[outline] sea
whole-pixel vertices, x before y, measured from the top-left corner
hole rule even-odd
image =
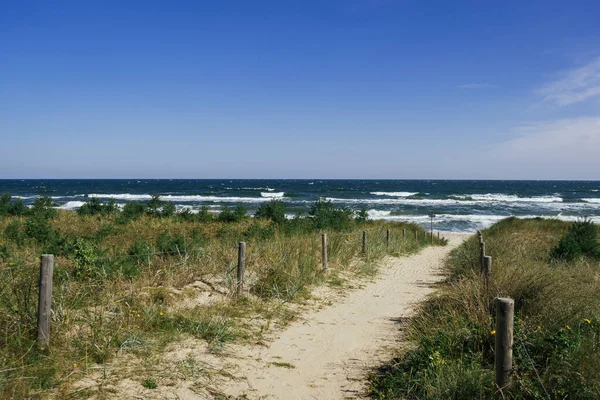
[[[492,180],[357,180],[283,179],[279,180],[201,179],[71,179],[59,180],[0,180],[0,194],[7,193],[30,204],[39,196],[52,196],[58,209],[75,210],[90,198],[96,197],[103,201],[113,199],[119,204],[134,201],[147,201],[155,194],[165,200],[174,202],[179,210],[189,209],[193,212],[206,205],[211,211],[218,212],[224,207],[232,207],[242,203],[252,214],[261,203],[277,198],[285,203],[289,217],[307,212],[316,200],[323,198],[339,206],[346,206],[356,210],[366,209],[371,219],[413,222],[428,227],[432,223],[435,230],[457,232],[470,232],[487,227],[502,219],[512,216],[527,218],[538,217],[573,221],[586,218],[600,224],[600,181],[514,181]]]

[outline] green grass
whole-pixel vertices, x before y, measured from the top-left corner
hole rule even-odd
[[[553,399],[600,399],[600,272],[600,263],[597,258],[582,257],[570,262],[554,260],[550,254],[569,229],[570,224],[554,220],[521,220],[512,218],[500,222],[483,232],[487,252],[493,259],[491,284],[486,288],[479,273],[479,248],[476,235],[452,252],[446,267],[449,278],[436,294],[422,304],[409,325],[408,334],[410,345],[400,350],[400,355],[371,376],[371,395],[380,399],[491,399],[496,395],[494,385],[494,297],[509,297],[515,300],[515,328],[513,385],[502,393],[508,399],[546,399],[543,386]],[[537,378],[534,365],[540,375],[541,385]]]
[[[219,221],[207,214],[178,214],[157,200],[150,205],[130,205],[127,211],[120,212],[110,205],[92,203],[80,213],[47,210],[47,201],[40,201],[34,211],[4,204],[11,212],[0,215],[0,398],[22,399],[55,397],[62,398],[71,392],[72,384],[93,371],[103,370],[117,358],[128,356],[152,361],[168,344],[189,338],[203,341],[211,352],[220,352],[229,342],[261,343],[263,334],[274,326],[283,326],[294,317],[287,304],[308,300],[313,286],[325,284],[343,285],[342,277],[372,275],[382,257],[413,253],[427,245],[420,227],[411,224],[357,221],[346,211],[319,202],[319,215],[278,222],[246,217],[239,206]],[[40,253],[55,253],[50,348],[39,350],[35,344],[37,299]],[[247,243],[245,297],[235,298],[237,245],[242,240]],[[320,232],[327,232],[329,270],[325,275],[321,268]],[[361,253],[361,230],[367,230],[368,248],[366,254]],[[388,248],[385,244],[386,229],[391,229],[393,241]],[[321,218],[322,230],[317,229],[316,218]],[[401,240],[402,229],[407,229],[407,237]],[[414,239],[414,230],[419,232],[419,240]]]

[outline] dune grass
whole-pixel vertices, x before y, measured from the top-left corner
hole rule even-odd
[[[371,395],[380,399],[489,399],[499,396],[509,399],[600,399],[600,276],[600,262],[597,258],[582,256],[569,262],[550,257],[569,229],[570,223],[553,220],[509,218],[483,231],[487,253],[493,257],[492,279],[488,289],[484,286],[479,271],[479,249],[477,237],[472,237],[452,252],[446,267],[449,278],[436,294],[422,304],[409,325],[408,338],[410,345],[400,350],[400,355],[371,376]],[[494,388],[494,301],[495,297],[509,297],[515,299],[515,324],[513,384],[500,395]]]
[[[273,326],[287,323],[294,316],[287,304],[308,300],[313,286],[325,284],[336,286],[349,277],[374,274],[378,259],[414,252],[428,244],[422,228],[411,224],[375,222],[355,218],[353,213],[321,202],[312,215],[292,220],[282,220],[270,210],[263,210],[263,219],[249,218],[241,207],[225,211],[225,216],[212,216],[203,210],[199,214],[178,213],[163,204],[132,204],[121,212],[113,205],[91,201],[79,212],[55,211],[47,201],[28,210],[5,201],[4,205],[19,211],[0,214],[0,398],[14,399],[62,397],[72,395],[71,384],[110,363],[116,356],[151,357],[170,343],[190,337],[203,340],[212,352],[219,352],[228,342],[260,342],[263,334]],[[35,343],[39,256],[43,253],[55,253],[55,262],[50,347],[38,348]],[[245,296],[235,298],[237,245],[242,240],[247,243]],[[321,269],[320,232],[328,233],[329,270],[324,274]],[[361,254],[361,233],[364,229],[368,232],[367,254]],[[385,244],[386,229],[393,231],[390,247]],[[407,229],[407,236],[401,240],[402,229]],[[414,239],[415,230],[419,232],[419,240]],[[280,211],[278,203],[271,207]]]

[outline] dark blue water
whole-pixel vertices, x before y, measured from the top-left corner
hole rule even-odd
[[[307,211],[310,204],[321,197],[355,209],[366,208],[373,219],[404,220],[427,225],[430,220],[428,214],[435,214],[434,225],[436,229],[452,231],[472,231],[511,215],[532,217],[536,216],[575,220],[584,216],[600,223],[600,181],[490,181],[436,180],[146,180],[0,180],[0,193],[8,193],[30,204],[39,195],[52,196],[62,209],[75,209],[90,197],[98,197],[103,200],[114,199],[119,203],[148,200],[153,194],[161,195],[162,199],[172,201],[181,208],[196,209],[205,204],[217,211],[224,206],[242,203],[252,212],[260,203],[276,198],[285,202],[290,215]]]

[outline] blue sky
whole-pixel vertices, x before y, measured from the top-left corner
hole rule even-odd
[[[258,1],[135,1],[4,2],[0,7],[0,178],[118,178],[122,177],[207,178],[323,178],[600,179],[600,1],[448,1],[382,0]]]

